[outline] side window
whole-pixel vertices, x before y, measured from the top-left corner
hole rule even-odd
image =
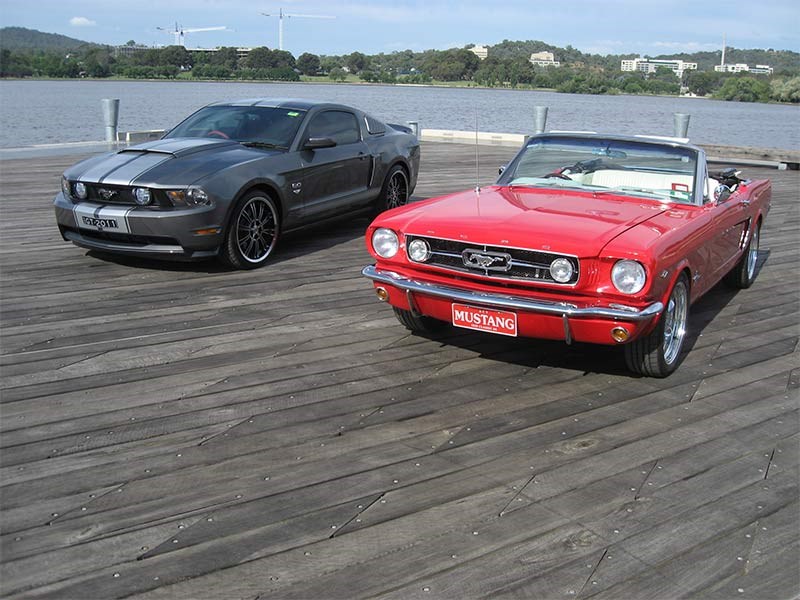
[[[307,130],[307,137],[327,137],[332,139],[339,145],[351,144],[360,141],[360,132],[357,120],[354,114],[343,111],[332,111],[323,112],[316,115],[310,123]]]

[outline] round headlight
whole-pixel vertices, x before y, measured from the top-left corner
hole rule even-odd
[[[615,287],[621,292],[628,294],[634,294],[640,291],[644,286],[646,282],[646,273],[644,267],[638,262],[631,260],[620,260],[614,266],[612,270],[612,280]]]
[[[430,246],[424,239],[413,239],[408,246],[408,254],[411,259],[416,262],[426,262],[431,256]]]
[[[202,188],[196,187],[192,187],[187,190],[186,196],[193,204],[198,205],[210,205],[211,203],[210,199],[208,195]]]
[[[566,283],[570,281],[574,272],[574,268],[571,262],[565,258],[557,258],[551,262],[549,270],[551,275],[556,282],[561,283]]]
[[[150,190],[145,188],[136,188],[133,190],[134,198],[135,202],[139,205],[145,206],[151,202],[151,197]]]
[[[391,258],[396,254],[399,248],[399,243],[397,235],[391,230],[384,228],[379,228],[372,234],[372,245],[376,253],[383,258]]]
[[[74,190],[75,194],[78,198],[82,200],[86,199],[88,194],[86,186],[81,182],[76,182],[74,186]]]

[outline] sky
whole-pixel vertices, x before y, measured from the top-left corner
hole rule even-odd
[[[262,14],[316,15],[317,19],[297,16],[284,18],[284,49],[297,56],[304,52],[334,56],[358,51],[368,54],[406,50],[446,49],[471,44],[493,45],[505,40],[540,40],[560,48],[569,45],[587,53],[661,55],[675,53],[720,50],[725,35],[727,45],[739,48],[767,48],[800,51],[800,3],[796,0],[460,0],[0,0],[0,26],[18,26],[108,45],[123,44],[131,40],[148,45],[173,44],[176,25],[184,29],[221,27],[225,30],[186,33],[186,48],[228,46],[278,48],[279,18]]]

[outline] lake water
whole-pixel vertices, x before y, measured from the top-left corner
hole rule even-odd
[[[0,81],[0,148],[12,148],[43,144],[104,140],[101,98],[120,98],[119,131],[158,129],[167,129],[201,106],[215,101],[254,97],[297,97],[338,102],[357,106],[389,122],[419,121],[422,128],[474,130],[477,116],[480,131],[515,133],[532,133],[534,106],[549,106],[547,129],[588,130],[611,133],[673,135],[673,112],[691,114],[689,137],[695,143],[790,149],[800,149],[800,107],[794,106],[714,101],[704,99],[638,96],[596,96],[520,90],[397,86],[216,82],[68,81]]]

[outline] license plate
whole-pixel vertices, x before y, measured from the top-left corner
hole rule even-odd
[[[128,221],[128,215],[134,209],[126,207],[111,207],[87,202],[76,204],[73,210],[76,222],[79,228],[87,230],[100,231],[107,231],[115,233],[130,233]]]
[[[113,229],[118,230],[119,228],[116,219],[81,216],[83,228],[88,228],[98,230]]]
[[[454,326],[475,330],[510,336],[517,336],[517,315],[512,312],[481,308],[453,303],[452,308],[452,322]]]

